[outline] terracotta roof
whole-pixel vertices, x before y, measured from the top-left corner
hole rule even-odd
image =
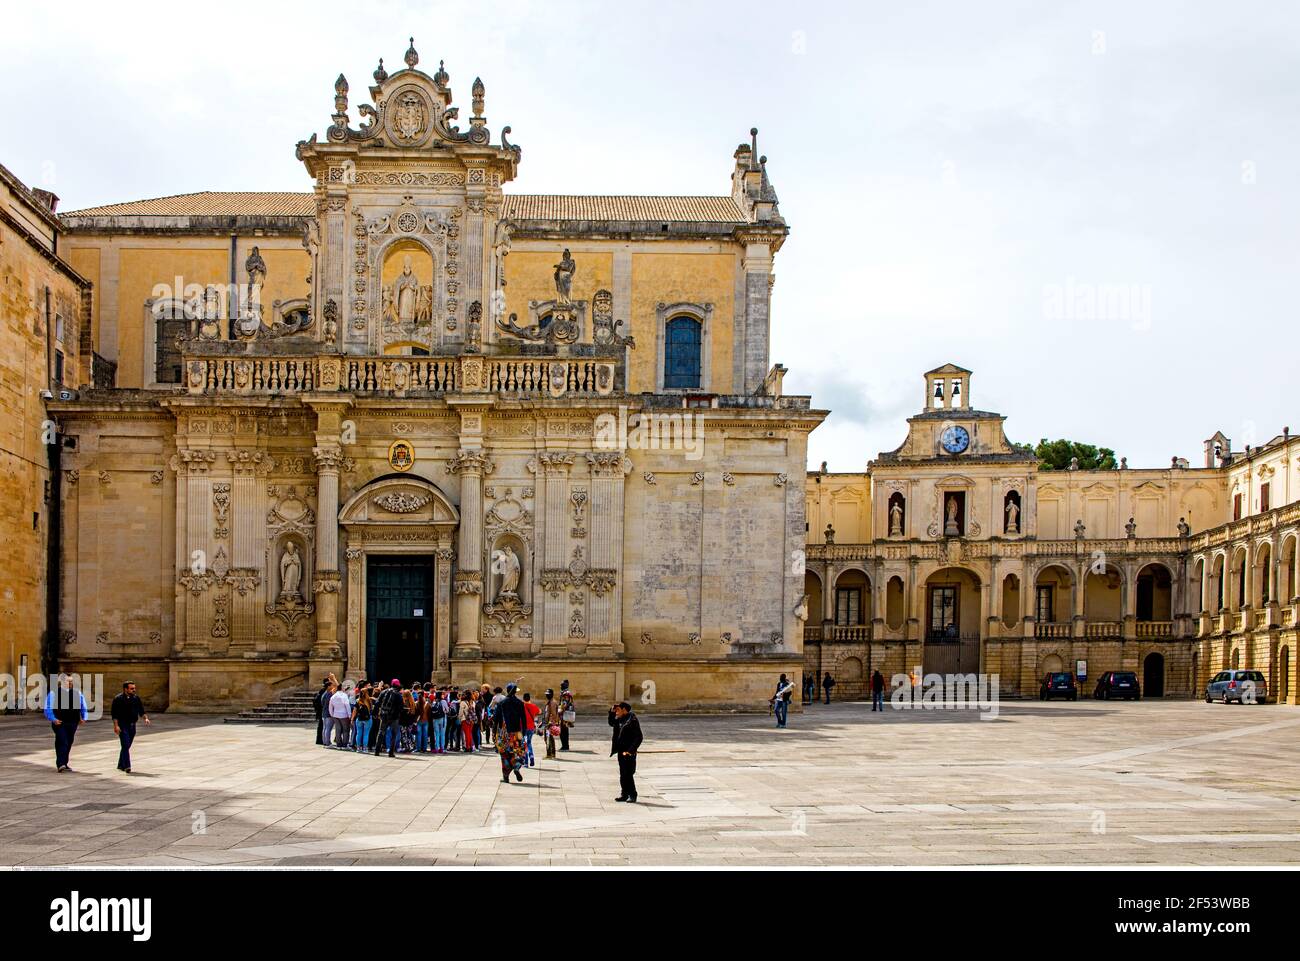
[[[288,192],[225,192],[205,191],[87,208],[65,212],[68,217],[119,216],[306,216],[315,211],[314,195],[310,193]]]
[[[730,196],[650,196],[506,195],[504,216],[521,221],[640,221],[744,223],[746,218]],[[315,211],[315,199],[312,193],[284,192],[206,192],[201,192],[91,207],[64,213],[66,217],[229,216],[311,216]]]
[[[587,221],[746,222],[744,216],[731,196],[653,196],[507,195],[505,199],[505,216],[520,220]]]

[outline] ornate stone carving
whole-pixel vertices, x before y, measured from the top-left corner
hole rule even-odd
[[[207,473],[217,457],[216,452],[211,450],[178,449],[176,453],[170,460],[170,468],[180,473],[194,475]]]
[[[229,593],[225,591],[218,591],[213,597],[213,618],[211,630],[211,636],[215,638],[224,638],[229,637],[228,619]]]
[[[613,295],[609,290],[601,289],[592,296],[592,338],[594,343],[600,346],[625,347],[635,348],[634,337],[621,335],[620,330],[624,325],[623,320],[615,320],[613,316]]]
[[[150,479],[152,486],[161,486],[164,476],[164,472],[160,470],[151,472]]]
[[[254,568],[231,568],[225,576],[224,582],[237,592],[242,598],[261,584],[261,572]]]
[[[458,595],[478,595],[482,593],[482,587],[481,572],[472,572],[460,571],[454,577],[454,592]]]
[[[570,500],[574,526],[570,534],[576,538],[585,538],[587,534],[584,524],[585,509],[588,501],[588,493],[585,488],[575,487],[570,494]]]
[[[616,569],[594,568],[586,572],[584,581],[595,595],[603,595],[613,590],[617,581],[617,573]]]
[[[776,487],[785,487],[789,479],[787,473],[778,473],[773,480]]]
[[[212,488],[216,522],[213,533],[216,538],[221,539],[228,537],[229,531],[227,526],[231,497],[231,485],[227,483],[215,483]]]
[[[585,630],[583,613],[581,609],[575,609],[571,612],[569,638],[581,639],[585,637]]]
[[[226,452],[226,458],[235,474],[244,476],[257,475],[263,476],[270,472],[275,466],[275,461],[268,453],[259,450],[233,449]]]
[[[461,448],[455,457],[447,461],[446,472],[450,474],[458,474],[468,472],[486,475],[492,473],[495,467],[494,463],[484,451],[477,449],[467,449]]]
[[[410,493],[403,491],[397,491],[380,495],[373,498],[372,503],[391,513],[411,513],[419,510],[428,504],[432,498],[428,493]]]

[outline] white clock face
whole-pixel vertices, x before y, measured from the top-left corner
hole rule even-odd
[[[962,426],[950,426],[944,430],[940,438],[943,449],[947,452],[953,454],[958,454],[967,450],[970,441],[969,432]]]

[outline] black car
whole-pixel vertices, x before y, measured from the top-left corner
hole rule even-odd
[[[1123,671],[1112,671],[1103,673],[1097,683],[1094,693],[1094,698],[1107,700],[1118,698],[1138,700],[1141,696],[1140,688],[1136,673]]]
[[[1055,672],[1046,674],[1040,685],[1040,700],[1048,700],[1054,697],[1063,697],[1072,701],[1077,700],[1078,694],[1074,676],[1067,672]]]

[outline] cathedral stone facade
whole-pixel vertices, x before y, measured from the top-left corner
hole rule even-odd
[[[806,437],[825,415],[782,391],[782,368],[768,364],[772,260],[788,233],[754,138],[735,150],[729,192],[696,197],[510,195],[523,151],[487,126],[484,83],[473,81],[468,118],[460,118],[445,68],[426,74],[413,44],[400,71],[378,70],[353,127],[346,78],[336,81],[332,125],[296,145],[313,190],[302,194],[197,194],[83,210],[63,215],[65,258],[96,292],[85,319],[98,351],[117,364],[115,384],[49,403],[65,444],[57,661],[64,668],[133,679],[172,710],[227,709],[262,702],[325,674],[500,684],[520,677],[535,694],[567,677],[583,700],[637,699],[647,708],[762,704],[778,673],[801,670]]]

